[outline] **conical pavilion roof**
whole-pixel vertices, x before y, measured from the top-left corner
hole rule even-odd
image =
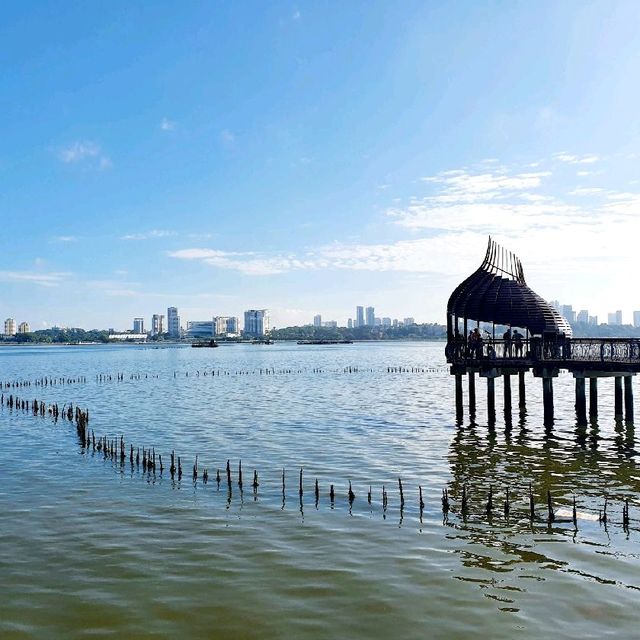
[[[449,315],[476,321],[491,322],[497,324],[514,326],[528,329],[531,334],[541,334],[545,332],[563,333],[567,336],[572,336],[572,331],[568,321],[526,284],[522,264],[518,258],[489,238],[487,251],[483,261],[479,268],[456,288],[450,297],[447,309]]]

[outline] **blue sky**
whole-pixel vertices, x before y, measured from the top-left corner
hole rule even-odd
[[[276,326],[309,322],[315,313],[344,322],[358,304],[376,306],[376,315],[442,322],[449,292],[482,260],[488,233],[521,256],[529,284],[542,295],[599,314],[622,308],[627,322],[640,306],[640,288],[633,284],[639,271],[640,151],[640,4],[636,2],[422,2],[392,3],[189,2],[179,3],[8,3],[2,6],[0,71],[0,316],[29,321],[34,329],[52,325],[128,328],[132,319],[179,306],[183,320],[242,313],[243,309],[269,307]]]

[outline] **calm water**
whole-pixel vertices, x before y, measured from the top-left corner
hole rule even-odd
[[[161,452],[166,471],[152,475],[81,449],[71,425],[0,409],[0,638],[146,637],[265,638],[517,638],[638,636],[640,586],[639,473],[636,468],[634,429],[613,421],[613,380],[600,382],[600,421],[585,428],[575,427],[572,377],[563,375],[555,381],[557,424],[547,432],[542,425],[540,381],[528,377],[528,413],[521,417],[516,406],[511,422],[500,414],[501,385],[496,384],[498,419],[494,429],[487,428],[483,385],[479,383],[477,420],[455,424],[453,381],[445,369],[442,343],[337,345],[324,347],[228,345],[217,349],[126,347],[7,348],[0,350],[0,380],[33,379],[42,376],[87,376],[87,383],[17,392],[20,396],[87,407],[94,432]],[[559,507],[577,497],[579,511],[596,517],[606,491],[611,495],[608,528],[590,519],[547,527],[543,501],[549,487]],[[172,448],[181,456],[185,472],[181,482],[171,480],[167,469]],[[528,522],[526,490],[532,481],[541,521]],[[469,516],[464,522],[457,511],[462,483],[469,486]],[[191,481],[195,455],[210,474],[208,485]],[[496,510],[491,523],[483,512],[490,483],[494,486]],[[439,498],[444,487],[451,493],[452,511],[444,522]],[[631,529],[621,527],[621,500],[630,497]],[[513,494],[510,519],[502,517],[505,486]],[[95,375],[125,373],[124,382],[96,382]],[[230,458],[234,484],[229,496],[223,468]],[[400,510],[397,477],[402,476],[406,505]],[[238,459],[243,460],[244,492],[237,487]],[[302,505],[298,493],[299,467],[305,468]],[[420,372],[387,373],[387,367],[420,368]],[[418,485],[423,486],[425,509],[420,520]],[[347,494],[350,480],[357,498],[350,509]],[[250,485],[256,468],[261,484],[255,494]],[[282,502],[281,469],[286,468],[286,496]],[[316,507],[313,483],[317,477],[321,495]],[[382,486],[389,492],[386,513],[382,507]],[[335,484],[335,504],[329,502],[329,484]],[[216,468],[224,475],[219,489],[215,480]]]

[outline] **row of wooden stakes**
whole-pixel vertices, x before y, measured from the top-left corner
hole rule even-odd
[[[5,390],[19,388],[40,387],[66,386],[74,384],[86,383],[88,379],[84,376],[70,377],[55,377],[47,376],[30,380],[17,380],[0,382],[0,389]]]
[[[121,466],[126,465],[127,451],[123,434],[119,438],[96,437],[94,431],[89,429],[89,411],[73,405],[47,404],[43,401],[23,399],[12,394],[5,396],[3,392],[0,396],[0,406],[40,417],[48,415],[56,422],[61,418],[74,423],[81,446],[85,449],[100,453],[107,459],[118,460]],[[129,463],[132,469],[142,467],[143,473],[164,473],[162,454],[157,455],[154,447],[142,449],[142,458],[139,449],[130,444],[128,450]],[[455,506],[447,488],[443,489],[441,500],[443,517],[447,519],[450,512],[456,512],[464,521],[469,515],[470,498],[467,485],[463,484],[460,498]],[[555,510],[551,490],[546,491],[546,520],[550,525],[556,522],[572,522],[576,530],[578,527],[578,512],[574,495],[571,512]],[[490,518],[501,512],[507,520],[513,510],[513,499],[509,486],[505,490],[504,501],[501,507],[497,503],[491,484],[484,507],[485,514]],[[181,457],[171,451],[169,473],[172,479],[182,480],[183,468]],[[230,460],[227,460],[225,471],[216,470],[215,480],[219,488],[224,478],[230,493],[233,483]],[[200,476],[204,485],[209,481],[208,468],[200,469],[197,454],[190,475],[195,484]],[[529,483],[527,516],[532,522],[540,519],[537,513],[532,487]],[[626,531],[630,526],[629,501],[624,499],[622,509],[622,525]],[[608,514],[609,497],[605,496],[604,507],[598,514],[598,521],[606,526],[610,520]],[[398,478],[399,506],[402,515],[405,505],[405,495],[402,479]],[[299,468],[298,491],[301,504],[304,495],[303,468]],[[422,486],[418,485],[418,505],[421,519],[425,507]],[[242,492],[244,484],[242,461],[238,462],[237,485]],[[350,480],[347,496],[350,508],[357,498]],[[384,484],[382,490],[382,507],[385,512],[388,507],[389,494]],[[253,469],[251,486],[256,493],[260,484],[257,470]],[[286,492],[286,471],[282,468],[281,487],[283,500]],[[315,478],[314,493],[317,507],[320,496],[319,480]],[[335,486],[330,484],[329,497],[332,505],[336,498]],[[372,487],[368,486],[367,503],[371,506],[373,501]]]

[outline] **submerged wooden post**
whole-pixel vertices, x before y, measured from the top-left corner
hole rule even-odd
[[[542,377],[543,387],[543,396],[544,418],[544,422],[545,426],[552,424],[554,420],[553,386],[552,377],[548,376]]]
[[[597,417],[598,411],[598,400],[597,383],[598,381],[596,377],[592,377],[588,380],[590,381],[589,388],[589,414],[591,418]]]
[[[525,372],[521,370],[518,374],[519,390],[519,409],[522,410],[526,408],[526,397],[525,376]]]
[[[582,425],[587,423],[586,408],[585,381],[585,377],[575,377],[575,405],[577,420],[578,424]]]
[[[503,375],[504,389],[504,410],[505,414],[511,414],[512,407],[511,386],[511,375],[506,373]]]
[[[615,376],[614,381],[614,393],[615,415],[615,419],[622,419],[623,413],[623,391],[622,376]]]
[[[469,412],[471,416],[474,416],[476,411],[476,400],[475,377],[475,372],[468,372],[468,394]]]
[[[462,374],[455,374],[455,392],[456,414],[460,420],[463,414],[463,399],[462,378]]]
[[[625,376],[624,381],[624,393],[625,415],[625,421],[633,424],[634,418],[634,406],[633,399],[632,376]]]
[[[487,377],[487,398],[488,420],[491,423],[495,422],[495,379],[492,377]]]

